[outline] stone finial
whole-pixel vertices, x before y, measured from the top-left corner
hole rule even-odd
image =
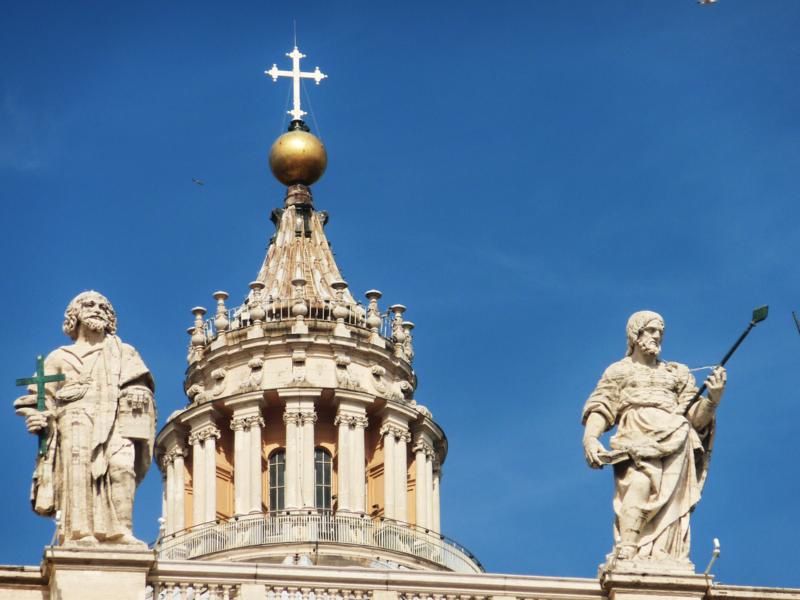
[[[331,287],[336,291],[336,302],[333,311],[333,315],[339,323],[343,323],[349,312],[344,301],[344,292],[348,286],[346,282],[342,280],[331,282]]]
[[[218,291],[212,294],[216,301],[216,312],[214,322],[215,328],[219,334],[228,330],[230,323],[228,317],[227,307],[225,305],[225,301],[229,296],[228,292]]]
[[[255,324],[260,325],[264,320],[266,316],[266,312],[263,306],[262,292],[265,287],[264,283],[260,281],[254,281],[249,284],[252,293],[249,304],[249,311],[250,317]]]
[[[414,356],[414,352],[412,343],[413,341],[413,337],[411,333],[415,326],[414,322],[408,321],[404,321],[401,325],[405,334],[405,339],[402,343],[404,352],[408,361],[411,362]]]
[[[204,320],[203,318],[207,311],[204,307],[198,307],[200,306],[192,308],[191,311],[195,318],[193,331],[191,339],[192,346],[199,347],[205,345],[206,339],[204,328]]]
[[[304,297],[304,290],[307,282],[306,279],[301,276],[296,276],[292,281],[294,295],[292,307],[292,315],[296,317],[298,321],[302,321],[304,317],[308,315],[309,310]]]
[[[389,310],[393,313],[392,328],[392,340],[394,343],[394,356],[408,361],[405,351],[404,345],[407,338],[407,331],[403,326],[403,314],[406,310],[406,306],[399,304],[391,305]]]
[[[366,291],[365,295],[368,301],[366,324],[373,333],[377,334],[379,330],[382,321],[379,310],[378,304],[378,300],[382,297],[382,293],[377,290],[374,289]]]

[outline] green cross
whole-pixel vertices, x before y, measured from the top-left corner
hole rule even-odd
[[[64,381],[67,377],[62,373],[51,375],[45,375],[44,370],[44,359],[40,354],[36,360],[37,365],[36,370],[36,376],[29,378],[16,379],[16,386],[36,385],[37,389],[37,410],[42,411],[46,410],[45,397],[45,384],[51,382]],[[39,431],[39,455],[42,456],[46,453],[46,428]]]

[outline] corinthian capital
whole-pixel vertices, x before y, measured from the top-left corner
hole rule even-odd
[[[412,449],[415,453],[423,452],[427,458],[432,458],[435,456],[435,451],[433,447],[429,444],[423,440],[418,440],[414,445]]]
[[[221,434],[220,430],[214,425],[208,424],[192,432],[189,437],[189,443],[193,444],[197,442],[201,442],[211,438],[218,439],[220,438]]]
[[[383,425],[379,431],[380,435],[383,436],[392,435],[397,441],[405,441],[407,444],[411,439],[411,435],[408,429],[389,423]]]
[[[257,415],[251,415],[243,418],[247,427],[251,427],[255,426],[262,427],[265,425],[265,421],[261,416]]]
[[[368,425],[368,417],[361,415],[338,414],[334,421],[334,425],[337,426],[344,424],[350,428],[360,428],[365,429]]]

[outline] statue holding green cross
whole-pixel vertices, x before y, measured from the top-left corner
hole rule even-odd
[[[45,358],[39,357],[34,377],[17,380],[17,385],[27,385],[30,393],[17,399],[14,404],[17,414],[25,418],[28,431],[39,436],[39,449],[30,498],[35,512],[48,517],[60,512],[58,542],[67,545],[94,546],[100,544],[144,545],[131,533],[134,490],[146,473],[152,458],[156,416],[152,376],[135,349],[116,337],[116,314],[110,302],[98,292],[88,291],[77,295],[66,308],[63,330],[74,342],[56,349]]]
[[[40,354],[36,360],[36,376],[29,378],[16,379],[16,386],[31,385],[35,385],[37,402],[36,411],[42,413],[46,410],[45,397],[45,384],[59,381],[63,381],[67,378],[62,373],[47,375],[44,372],[44,359]],[[43,456],[46,452],[47,442],[47,431],[46,425],[38,431],[39,441],[39,456]],[[33,409],[25,407],[20,407],[17,412],[23,416],[30,417],[34,416]],[[41,419],[46,419],[42,414],[38,419],[34,419],[34,422],[41,422]]]

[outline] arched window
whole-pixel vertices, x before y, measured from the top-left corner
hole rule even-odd
[[[332,491],[332,461],[331,454],[326,450],[318,447],[315,451],[315,506],[319,509],[331,509]]]
[[[285,509],[285,481],[286,461],[285,450],[277,450],[271,454],[268,460],[269,476],[269,507],[270,511],[279,511]]]

